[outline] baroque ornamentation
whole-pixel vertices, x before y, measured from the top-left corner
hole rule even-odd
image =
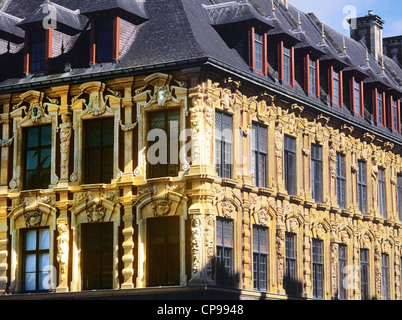
[[[24,214],[25,224],[27,228],[37,227],[40,226],[41,221],[42,217],[42,213],[38,211],[34,211]]]
[[[153,212],[155,217],[165,216],[166,215],[170,212],[171,206],[171,201],[165,200],[156,200],[152,202],[152,206]]]
[[[10,137],[12,138],[1,140],[0,138],[0,147],[7,147],[11,146],[12,142],[14,141],[14,137]]]
[[[200,271],[201,261],[201,256],[202,234],[202,223],[201,216],[195,215],[193,215],[191,221],[191,232],[192,238],[191,242],[192,260],[192,271],[194,275]]]
[[[87,220],[89,223],[96,222],[102,222],[105,216],[106,210],[107,209],[102,206],[102,202],[100,200],[99,202],[95,202],[88,208],[86,212]]]
[[[66,278],[66,274],[67,270],[66,269],[68,262],[69,237],[69,234],[67,224],[63,223],[59,223],[57,226],[58,234],[59,234],[57,238],[57,249],[58,247],[57,256],[57,262],[59,263],[60,273],[60,281],[63,282]]]
[[[70,141],[72,133],[72,126],[71,119],[69,114],[62,114],[61,117],[62,122],[59,127],[60,131],[60,149],[61,157],[60,161],[61,171],[61,179],[66,180],[68,179],[68,167],[69,163],[70,145]]]

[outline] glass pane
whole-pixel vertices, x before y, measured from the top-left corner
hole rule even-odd
[[[48,149],[42,149],[41,152],[41,157],[39,170],[44,169],[50,168],[51,160],[51,152],[50,148],[46,148]]]
[[[25,284],[25,291],[32,291],[36,290],[36,274],[34,273],[25,273],[25,280],[24,278]]]
[[[25,250],[27,251],[36,250],[36,238],[37,234],[36,230],[28,230],[27,232],[26,230]]]
[[[39,250],[44,250],[49,249],[49,230],[47,229],[41,229],[39,232]]]
[[[43,272],[45,268],[49,266],[49,253],[44,253],[39,255],[39,271],[42,272]]]
[[[25,272],[35,272],[36,270],[36,255],[34,254],[27,254],[25,257]]]
[[[48,271],[46,272],[39,272],[39,286],[38,290],[49,290],[50,287],[49,282],[50,280],[49,273]]]
[[[33,150],[35,151],[28,151],[26,155],[26,170],[32,170],[37,169],[38,165],[38,150]]]
[[[29,128],[27,131],[27,147],[34,147],[38,146],[39,142],[38,135],[39,128],[37,127],[32,127],[34,128]]]
[[[108,145],[113,145],[114,143],[114,119],[112,118],[102,119],[102,142],[103,146]]]
[[[52,133],[51,126],[49,125],[45,126],[42,126],[41,129],[41,146],[50,146],[51,144],[51,139]]]
[[[96,120],[90,120],[85,122],[86,140],[86,147],[93,147],[100,146],[101,144],[101,131],[100,122]]]

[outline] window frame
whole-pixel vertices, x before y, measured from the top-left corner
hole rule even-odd
[[[234,283],[233,274],[234,276],[234,241],[235,243],[234,234],[234,220],[220,217],[216,217],[216,246],[215,267],[216,265],[215,273],[215,277],[217,286],[228,287],[232,287]],[[225,243],[225,225],[227,230],[231,230],[230,239],[230,243]],[[219,240],[218,233],[221,238],[221,242],[217,241]],[[221,228],[218,227],[221,223]]]
[[[360,274],[361,300],[369,300],[370,298],[370,262],[369,257],[370,259],[370,253],[368,249],[366,249],[362,248],[361,250],[360,248]]]
[[[331,66],[330,71],[330,77],[331,99],[331,103],[335,106],[341,108],[343,105],[343,74],[342,70],[337,71],[333,66]],[[335,80],[336,80],[338,84],[337,89],[337,95],[335,95]],[[335,74],[337,74],[337,78],[335,78]]]
[[[294,87],[295,83],[295,62],[294,60],[295,56],[294,51],[294,47],[292,46],[285,45],[283,41],[280,41],[278,45],[278,58],[279,67],[278,65],[279,73],[279,80],[285,85],[290,87]],[[285,60],[290,62],[287,66],[287,70],[285,70]],[[286,76],[288,73],[288,77]]]
[[[352,77],[350,81],[350,85],[351,97],[350,102],[351,100],[351,111],[356,115],[360,117],[364,117],[364,101],[363,86],[363,82],[361,81],[356,80],[356,77]],[[357,101],[359,106],[358,111],[356,106],[357,102],[356,104]]]
[[[358,163],[357,185],[358,202],[360,211],[363,215],[367,214],[367,164],[364,160],[359,160]],[[362,170],[362,169],[364,165],[364,170]],[[361,196],[364,194],[364,197]],[[364,175],[363,177],[363,173],[364,171]]]
[[[312,238],[312,265],[313,287],[313,296],[318,299],[324,299],[324,283],[325,279],[324,268],[324,241],[320,239]]]
[[[233,140],[233,116],[217,110],[215,112],[215,166],[219,177],[228,179],[232,179],[233,163],[233,157],[234,159],[233,150],[234,145]],[[227,141],[224,134],[226,130],[230,130],[230,141]],[[224,121],[225,116],[228,124],[230,119],[230,128],[224,128]],[[217,117],[218,113],[222,117],[218,129],[217,124]],[[229,154],[229,159],[226,159],[226,154]],[[220,135],[218,138],[218,132]],[[219,157],[216,156],[219,155]]]
[[[311,144],[311,183],[312,197],[315,201],[317,203],[322,203],[323,199],[323,165],[322,150],[322,146],[318,144]],[[320,158],[315,158],[314,148],[317,148],[317,150],[320,150]],[[315,169],[319,169],[318,171]],[[319,178],[317,181],[317,177]],[[316,174],[318,173],[319,175]]]
[[[402,173],[401,173],[397,175],[397,194],[398,212],[398,216],[400,221],[402,222]]]
[[[42,151],[49,151],[50,162],[51,161],[52,147],[52,124],[43,124],[45,125],[27,127],[23,129],[24,141],[24,170],[23,189],[26,190],[42,189],[46,189],[50,186],[51,168],[51,163],[47,169],[48,171],[48,183],[43,185],[40,182],[41,178],[41,173],[43,173],[43,168],[37,168],[42,160]],[[28,153],[34,151],[39,152],[41,161],[38,157],[35,177],[36,183],[33,185],[28,185],[28,181],[27,177],[28,171],[27,166],[28,168]],[[29,132],[36,129],[38,130],[37,140],[38,138],[38,145],[34,147],[28,147],[28,140]],[[50,144],[42,145],[42,130],[45,128],[50,130]]]
[[[23,233],[23,237],[22,255],[21,259],[22,263],[22,291],[27,293],[48,292],[50,288],[40,289],[40,276],[39,274],[45,272],[39,270],[40,260],[40,255],[48,255],[48,266],[50,263],[50,231],[49,227],[42,227],[38,228],[30,228],[22,229]],[[25,276],[28,272],[26,270],[26,261],[27,255],[35,255],[35,290],[26,290],[26,280]],[[27,250],[27,233],[31,231],[35,231],[36,235],[35,236],[36,243],[35,244],[35,249],[31,250]],[[40,237],[40,231],[47,231],[49,240],[48,247],[44,249],[40,249],[39,245]],[[48,277],[50,273],[50,268],[47,272]],[[43,278],[42,281],[43,284]]]
[[[254,290],[262,292],[268,292],[269,268],[269,231],[268,227],[257,225],[253,225],[253,284]],[[265,251],[261,248],[266,247]],[[264,240],[264,244],[260,243]]]
[[[90,34],[90,64],[99,64],[113,62],[119,59],[120,51],[120,16],[109,15],[100,18],[92,16],[90,18],[90,23],[91,27]],[[103,21],[107,21],[109,20],[112,24],[112,29],[111,31],[112,37],[111,41],[107,41],[112,45],[111,52],[111,57],[108,59],[98,60],[98,43],[99,37],[97,24]]]
[[[390,257],[387,253],[382,253],[381,256],[381,284],[382,300],[389,300],[390,298]]]
[[[288,135],[284,135],[284,176],[285,188],[290,196],[296,196],[296,138]],[[294,144],[294,149],[291,149],[289,142],[291,140]],[[288,173],[293,171],[293,175]],[[293,156],[293,161],[292,159]]]
[[[387,217],[387,213],[386,194],[386,176],[385,178],[386,173],[384,168],[378,168],[378,182],[377,180],[378,186],[378,200],[379,210],[380,216],[384,219],[388,218]]]
[[[263,188],[267,188],[268,182],[268,129],[267,127],[257,123],[253,123],[252,126],[252,177],[253,181],[257,187]],[[263,134],[260,132],[263,131]]]
[[[285,232],[285,286],[285,290],[288,295],[299,295],[298,289],[297,282],[297,246],[296,248],[297,242],[297,236],[295,233]]]
[[[344,279],[347,274],[345,273],[345,269],[348,265],[347,260],[347,245],[343,244],[339,244],[338,253],[338,263],[339,267],[338,274],[339,279],[338,280],[338,299],[341,300],[347,300],[348,296],[348,291],[346,287],[345,289],[344,283]]]
[[[315,59],[309,54],[308,53],[305,57],[305,81],[304,88],[310,97],[319,98],[320,96],[320,71],[319,58]],[[314,92],[312,92],[313,87],[314,88]]]
[[[386,100],[385,97],[385,92],[380,92],[376,87],[374,90],[374,98],[375,122],[380,126],[386,126],[386,108],[385,104]]]
[[[39,73],[44,72],[48,70],[50,66],[50,62],[52,46],[52,38],[53,30],[52,28],[46,29],[39,29],[33,28],[26,31],[24,50],[24,73]],[[40,56],[38,59],[35,59],[36,63],[41,63],[38,67],[33,68],[33,60],[36,55],[33,51],[33,46],[38,44],[39,42],[40,50],[39,52]],[[33,38],[39,37],[39,34],[41,39],[37,41]]]
[[[258,32],[258,28],[252,27],[250,31],[250,68],[255,72],[262,75],[267,75],[268,71],[267,66],[268,66],[267,59],[267,33]],[[257,61],[257,53],[260,53],[261,57],[261,62]],[[261,52],[257,52],[257,48],[261,48]],[[257,64],[261,66],[257,68]]]
[[[345,209],[346,207],[346,170],[345,155],[341,154],[342,153],[337,153],[336,170],[336,184],[337,202],[341,209]]]

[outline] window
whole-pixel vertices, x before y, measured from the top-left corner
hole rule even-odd
[[[289,136],[285,135],[284,142],[284,165],[285,175],[284,173],[285,179],[285,187],[289,195],[295,195],[296,193],[296,139]]]
[[[218,216],[216,223],[216,242],[217,246],[216,251],[216,281],[217,285],[222,286],[233,286],[233,245],[234,241],[233,236],[233,220],[220,218]]]
[[[383,111],[384,113],[384,107],[383,102],[384,104],[383,98],[383,94],[379,92],[377,92],[377,123],[382,125],[386,124],[384,122],[384,116]]]
[[[260,291],[267,291],[268,277],[268,228],[254,225],[253,228],[253,269],[254,289]]]
[[[104,289],[113,289],[113,252],[114,248],[113,243],[113,223],[85,223],[81,225],[82,231],[82,261],[83,283],[83,290]]]
[[[267,128],[253,123],[252,131],[253,135],[252,139],[252,178],[254,183],[259,187],[267,188]]]
[[[347,271],[347,246],[345,245],[341,245],[340,243],[338,252],[339,270],[338,299],[341,300],[346,300],[347,298],[347,289],[345,285],[344,284],[344,279],[348,276]]]
[[[296,264],[296,248],[295,243],[296,239],[296,235],[292,233],[285,233],[285,247],[286,265],[285,288],[287,294],[294,295],[298,294],[297,289],[297,276],[296,271],[297,273]]]
[[[384,253],[381,255],[382,261],[382,300],[389,300],[390,298],[390,292],[389,273],[389,255]]]
[[[309,91],[311,95],[316,96],[317,96],[317,78],[316,61],[309,58]]]
[[[250,68],[260,74],[265,75],[267,74],[267,36],[265,33],[257,32],[253,26],[250,31],[251,42],[250,45]]]
[[[101,118],[103,119],[87,120],[84,123],[85,150],[84,159],[84,179],[86,184],[101,183],[110,183],[110,181],[113,177],[113,159],[114,154],[113,150],[114,140],[114,118]]]
[[[360,210],[362,214],[366,214],[367,210],[367,191],[366,170],[366,163],[363,161],[358,161],[358,175],[357,179],[358,187],[358,196],[359,210]]]
[[[291,83],[292,71],[291,73],[292,61],[291,51],[289,48],[285,47],[283,47],[283,80],[285,84],[291,85]]]
[[[148,269],[149,273],[148,282],[148,286],[165,286],[180,285],[180,242],[179,221],[179,217],[159,217],[147,219],[148,245],[147,251]]]
[[[44,291],[49,289],[49,284],[48,280],[49,274],[49,229],[27,229],[23,231],[24,233],[23,240],[24,238],[23,255],[23,291],[27,292]]]
[[[341,154],[338,153],[337,156],[336,180],[337,194],[337,202],[340,207],[340,208],[344,209],[346,204],[346,196],[345,192],[346,188],[346,182],[345,161],[345,156]]]
[[[361,300],[366,300],[370,299],[369,294],[369,253],[367,249],[361,249],[360,254],[360,266],[361,286]]]
[[[318,145],[313,144],[311,147],[311,168],[312,190],[312,196],[314,200],[315,198],[316,203],[321,203],[322,201],[322,147]]]
[[[386,198],[385,179],[385,169],[381,169],[380,167],[378,174],[378,192],[379,210],[381,217],[386,218]]]
[[[114,22],[112,18],[108,19],[96,20],[95,25],[95,35],[96,61],[97,63],[104,62],[112,61],[113,59],[114,32],[113,25]]]
[[[48,188],[50,181],[51,151],[51,145],[52,129],[51,125],[46,125],[42,126],[25,128],[25,161],[24,184],[24,189],[43,189]]]
[[[355,80],[353,80],[354,87],[353,94],[353,98],[354,100],[353,105],[354,109],[354,113],[360,116],[364,115],[363,114],[361,96],[361,82],[359,82]]]
[[[232,158],[233,160],[232,151],[233,146],[232,129],[232,116],[219,112],[215,112],[215,142],[216,146],[215,153],[216,169],[220,178],[232,178]]]
[[[333,77],[332,81],[333,85],[332,88],[333,88],[332,92],[333,96],[332,95],[333,103],[337,106],[341,106],[340,97],[340,73],[334,70],[333,73]]]
[[[399,220],[402,221],[402,175],[398,175],[397,180],[397,190],[398,208]]]
[[[392,98],[391,97],[392,105],[392,128],[393,130],[398,132],[400,131],[399,126],[399,118],[398,101]]]
[[[43,30],[34,30],[29,33],[29,72],[36,72],[45,70],[46,60],[46,32]]]
[[[324,271],[324,263],[323,244],[323,240],[313,239],[312,247],[313,253],[313,294],[315,298],[323,298],[323,291]]]
[[[157,130],[155,134],[157,135],[155,145],[162,147],[155,151],[155,158],[148,158],[148,162],[149,178],[167,177],[168,176],[172,177],[178,175],[179,169],[179,147],[180,115],[180,110],[167,110],[163,111],[153,112],[149,114],[149,130]],[[149,148],[148,151],[152,151]]]

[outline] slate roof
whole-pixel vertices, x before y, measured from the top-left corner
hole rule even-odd
[[[52,69],[46,73],[26,76],[22,74],[23,49],[14,54],[0,55],[0,93],[5,91],[48,81],[56,81],[80,79],[109,75],[127,74],[127,72],[144,72],[155,67],[172,68],[179,66],[208,64],[236,73],[267,86],[288,92],[289,88],[282,87],[274,77],[260,75],[250,70],[248,60],[238,50],[229,46],[220,33],[220,28],[235,25],[237,28],[254,24],[266,27],[268,36],[278,38],[285,37],[295,45],[296,49],[307,49],[312,50],[319,55],[321,60],[330,60],[349,71],[360,74],[366,83],[378,83],[391,88],[402,95],[402,69],[395,60],[384,56],[384,67],[369,54],[369,66],[366,61],[367,48],[363,44],[345,36],[340,32],[324,24],[312,13],[308,14],[300,11],[289,3],[288,10],[276,1],[272,9],[272,0],[52,0],[52,4],[56,7],[60,23],[78,32],[72,39],[70,49],[52,60]],[[99,12],[113,10],[132,23],[125,49],[118,62],[89,66],[89,38],[88,17]],[[23,29],[31,23],[39,23],[44,17],[42,10],[43,0],[10,0],[0,14],[0,38],[20,44],[24,36]],[[300,86],[295,86],[293,94],[304,99],[308,99]],[[321,38],[323,25],[325,38]],[[345,41],[346,51],[342,49]]]

